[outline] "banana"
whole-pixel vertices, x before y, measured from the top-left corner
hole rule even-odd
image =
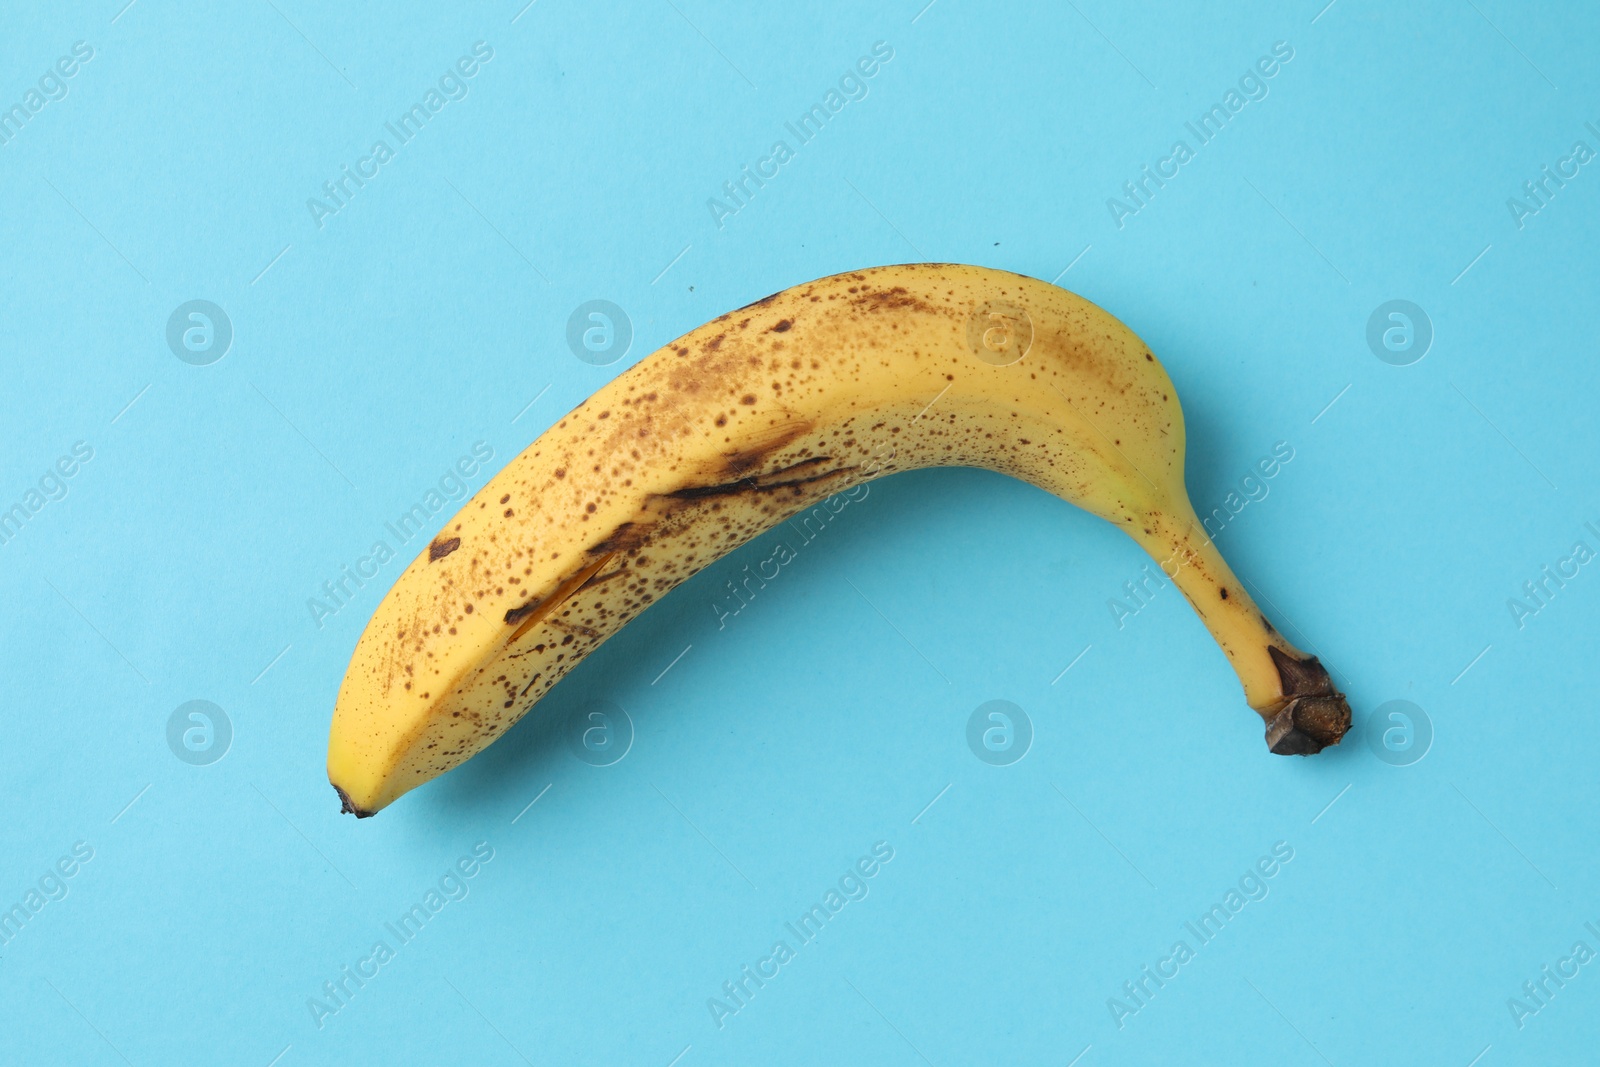
[[[796,286],[716,319],[639,361],[551,427],[468,501],[399,577],[361,635],[336,700],[327,769],[346,811],[369,817],[404,793],[469,759],[503,733],[585,655],[680,582],[760,533],[853,485],[900,470],[950,465],[986,468],[1024,479],[1121,527],[1163,566],[1228,657],[1275,753],[1308,754],[1338,742],[1351,722],[1348,705],[1318,661],[1291,646],[1256,607],[1205,532],[1185,493],[1183,416],[1170,379],[1147,347],[1114,317],[1080,297],[1032,278],[971,266],[915,263],[850,272]]]

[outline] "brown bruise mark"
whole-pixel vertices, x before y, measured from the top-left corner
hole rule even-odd
[[[649,525],[629,521],[622,523],[605,539],[597,542],[590,551],[614,554],[619,551],[628,552],[636,550],[648,540],[651,529]]]
[[[504,622],[509,625],[513,625],[522,621],[538,609],[538,601],[531,601],[525,604],[507,611],[504,617]]]
[[[771,426],[766,429],[750,434],[743,443],[742,447],[725,455],[722,473],[731,476],[738,476],[765,464],[771,456],[812,431],[814,423],[804,420],[791,420]]]
[[[772,474],[745,478],[726,483],[686,486],[664,495],[680,500],[751,493],[757,494],[795,488],[848,474],[860,469],[855,466],[844,467],[802,477],[782,478],[782,475],[819,464],[831,462],[830,457],[813,457]]]
[[[429,545],[429,563],[434,562],[449,555],[458,549],[461,544],[461,537],[453,537],[445,540],[436,539]]]

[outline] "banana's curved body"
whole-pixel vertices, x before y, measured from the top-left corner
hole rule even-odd
[[[1153,555],[1188,598],[1233,665],[1275,751],[1306,753],[1337,742],[1349,724],[1349,709],[1315,659],[1298,652],[1266,621],[1204,533],[1183,488],[1184,426],[1178,399],[1161,365],[1133,333],[1093,303],[1034,279],[978,267],[924,264],[868,269],[797,286],[713,321],[641,360],[554,425],[473,497],[397,580],[361,636],[337,699],[327,769],[348,810],[365,817],[486,747],[607,636],[695,572],[779,522],[862,480],[918,467],[957,465],[992,469],[1027,480],[1120,526]]]

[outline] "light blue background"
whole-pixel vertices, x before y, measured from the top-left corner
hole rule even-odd
[[[0,953],[0,1062],[100,1064],[585,1063],[624,1064],[1544,1064],[1591,1059],[1600,1031],[1600,963],[1588,965],[1519,1030],[1506,1003],[1600,921],[1593,651],[1600,576],[1588,566],[1519,630],[1506,603],[1600,521],[1595,465],[1597,162],[1518,228],[1505,202],[1600,123],[1600,15],[1579,5],[1488,0],[1266,4],[809,4],[804,11],[709,0],[363,5],[249,0],[226,11],[162,0],[110,0],[0,18],[0,106],[10,106],[79,39],[95,56],[0,152],[0,506],[9,507],[80,439],[95,455],[1,552],[0,906],[10,907],[79,840],[95,855]],[[968,261],[1059,280],[1127,321],[1166,361],[1188,416],[1190,494],[1209,511],[1281,440],[1295,456],[1218,539],[1283,628],[1334,666],[1359,720],[1346,744],[1315,759],[1272,758],[1223,658],[1170,586],[1119,630],[1107,605],[1146,560],[1114,529],[1028,486],[983,472],[934,470],[878,482],[723,630],[711,606],[724,582],[777,544],[771,533],[689,582],[590,658],[499,745],[369,822],[341,816],[322,769],[331,703],[357,635],[398,563],[319,630],[305,603],[480,440],[500,467],[560,415],[637,358],[720,313],[795,283],[851,267],[922,259]],[[1278,40],[1295,50],[1270,87],[1120,230],[1105,205]],[[879,40],[895,51],[868,87],[720,230],[705,204]],[[316,227],[305,203],[481,39],[495,57],[340,213]],[[1119,1030],[1106,1005],[1280,840],[1295,855],[1225,930]],[[706,1004],[880,840],[895,858],[721,1030]],[[306,1003],[480,841],[495,858],[320,1029]],[[599,769],[574,759],[555,724],[591,698],[627,708],[637,736],[622,761]],[[1036,730],[1031,752],[1008,768],[985,765],[965,745],[967,716],[991,698],[1017,702]],[[625,360],[595,368],[567,350],[566,317],[590,298],[626,308],[636,335]],[[1436,336],[1420,363],[1391,367],[1366,346],[1368,314],[1396,297],[1424,307]],[[197,297],[224,307],[236,334],[220,363],[191,367],[166,347],[167,316]],[[1433,722],[1432,750],[1408,767],[1375,758],[1363,719],[1390,699],[1414,701]],[[191,698],[216,702],[235,729],[225,758],[197,768],[168,750],[167,717]]]

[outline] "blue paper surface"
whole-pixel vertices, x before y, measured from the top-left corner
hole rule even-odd
[[[1585,1062],[1600,1038],[1600,914],[1593,648],[1600,587],[1594,296],[1600,276],[1600,13],[1560,3],[976,3],[754,5],[717,2],[193,5],[116,0],[9,9],[0,20],[0,361],[0,707],[0,1062],[99,1064],[595,1063],[600,1064],[1540,1064]],[[332,701],[359,631],[395,575],[462,500],[572,406],[657,347],[725,311],[801,281],[866,264],[967,261],[1058,281],[1127,321],[1161,356],[1183,397],[1195,507],[1228,515],[1217,542],[1282,630],[1331,665],[1357,716],[1345,744],[1312,759],[1270,757],[1225,660],[1172,586],[1138,589],[1148,559],[1115,529],[1029,486],[981,471],[926,471],[875,482],[731,618],[723,583],[776,549],[769,533],[688,582],[589,658],[499,744],[369,821],[341,816],[323,766]],[[434,526],[419,534],[400,521],[420,503]],[[585,749],[571,723],[603,725]]]

